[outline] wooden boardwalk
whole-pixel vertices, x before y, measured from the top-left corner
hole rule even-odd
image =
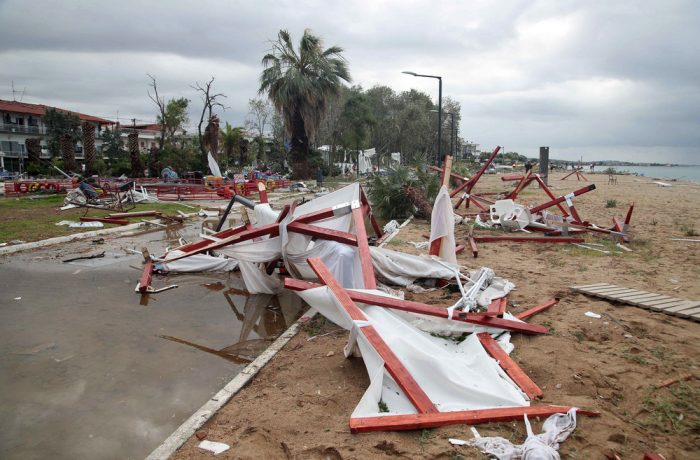
[[[693,301],[675,298],[668,296],[627,288],[605,283],[599,283],[590,285],[574,286],[570,287],[574,290],[585,294],[619,302],[625,303],[659,312],[695,320],[700,322],[700,301]]]

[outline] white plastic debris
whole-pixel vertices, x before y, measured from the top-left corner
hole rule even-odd
[[[454,438],[449,438],[449,443],[453,445],[459,445],[457,446],[467,445],[468,442],[465,440],[458,439]]]
[[[384,233],[391,233],[399,229],[399,223],[395,220],[390,220],[383,228]]]
[[[202,440],[198,446],[200,448],[212,452],[216,455],[226,451],[230,449],[230,446],[224,443],[210,441],[208,440]]]
[[[585,316],[593,318],[600,319],[602,315],[589,311],[585,313]]]
[[[500,460],[559,460],[560,456],[558,452],[559,444],[567,439],[576,427],[576,408],[572,408],[567,414],[555,414],[546,419],[543,425],[544,432],[538,435],[534,435],[527,416],[524,416],[528,436],[522,445],[514,445],[508,440],[501,437],[484,437],[467,440],[468,445],[479,448],[484,453],[493,456]]]

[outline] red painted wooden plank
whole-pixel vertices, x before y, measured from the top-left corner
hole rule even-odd
[[[473,238],[476,242],[483,243],[502,242],[504,241],[520,243],[530,242],[537,243],[581,243],[585,242],[585,238],[569,237],[542,237],[518,236],[496,235],[491,235],[489,236],[474,236]]]
[[[538,183],[541,189],[548,195],[551,200],[555,200],[556,197],[548,186],[538,175],[534,175],[535,179]],[[570,216],[565,207],[558,203],[557,206],[562,213],[564,217]]]
[[[365,336],[375,350],[385,362],[384,366],[412,403],[420,413],[434,413],[438,411],[433,403],[375,329],[371,326],[360,327],[360,332]],[[307,261],[321,281],[325,283],[342,306],[353,319],[366,321],[367,319],[363,312],[356,306],[345,289],[335,279],[320,258],[311,258]]]
[[[557,198],[534,207],[530,209],[530,213],[535,213],[556,205],[567,200],[564,195]],[[592,184],[574,191],[573,194],[575,197],[593,190],[596,188],[595,184]]]
[[[368,200],[363,189],[360,187],[360,195],[361,201],[366,207],[366,213],[375,232],[377,238],[381,238],[384,234],[383,230],[379,225],[371,208]]]
[[[363,282],[365,289],[376,289],[377,285],[367,238],[364,217],[360,208],[353,208],[352,214],[359,253],[360,261],[363,277]]]
[[[430,244],[429,251],[429,255],[438,256],[439,256],[442,242],[442,238],[437,238],[439,239],[433,240]]]
[[[350,418],[350,433],[358,433],[379,431],[414,430],[459,424],[470,425],[493,422],[522,421],[524,415],[531,417],[545,417],[557,413],[566,413],[572,406],[553,406],[546,405],[540,406],[511,407],[435,413],[431,414],[416,414],[396,415],[356,418]],[[576,414],[595,417],[601,415],[597,412],[579,409]]]
[[[498,309],[498,316],[502,317],[506,310],[507,306],[507,299],[508,298],[504,297],[500,299],[500,303]]]
[[[437,408],[394,353],[381,337],[374,327],[368,326],[360,328],[361,333],[366,337],[372,346],[385,362],[385,367],[394,380],[401,388],[406,396],[420,413],[438,413]]]
[[[476,258],[478,257],[478,248],[473,236],[469,235],[468,240],[471,250],[475,259]]]
[[[362,292],[347,291],[352,301],[393,309],[443,318],[447,317],[448,311],[444,308],[412,301],[404,300]],[[549,330],[542,326],[494,317],[484,313],[469,313],[455,310],[449,319],[458,321],[531,334],[546,334]],[[320,285],[287,277],[284,281],[285,288],[298,291],[319,287]]]
[[[332,217],[335,215],[332,208],[328,208],[317,211],[311,213],[296,217],[293,222],[305,223],[309,223],[314,222]]]
[[[142,275],[139,281],[139,292],[143,293],[147,293],[149,287],[150,287],[152,280],[153,264],[152,260],[148,260],[144,265]]]
[[[357,246],[358,242],[356,236],[350,233],[336,230],[328,229],[319,226],[301,223],[294,221],[287,226],[287,230],[293,232],[324,239],[334,241],[353,246]]]
[[[261,227],[249,230],[247,229],[239,233],[226,238],[221,241],[213,242],[205,246],[198,247],[184,254],[167,259],[165,262],[170,262],[191,256],[192,255],[220,248],[232,244],[253,239],[267,235],[274,237],[279,235],[279,223],[273,223]]]
[[[618,217],[614,216],[613,219],[614,229],[619,232],[623,232],[624,230],[623,224],[621,220]]]
[[[503,298],[496,298],[498,299],[493,299],[492,301],[487,308],[487,314],[488,312],[490,316],[497,316],[500,310],[501,300]]]
[[[465,246],[463,245],[457,245],[455,248],[455,254],[459,254],[465,250]]]
[[[543,394],[542,391],[510,357],[493,338],[489,333],[480,333],[476,335],[484,348],[490,356],[496,360],[503,369],[526,395],[531,399],[541,398]]]
[[[516,314],[516,318],[523,320],[530,317],[555,305],[559,303],[559,299],[555,298],[545,303],[530,309],[517,315]]]

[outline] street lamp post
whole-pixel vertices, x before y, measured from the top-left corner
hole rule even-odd
[[[441,140],[442,126],[442,77],[440,76],[418,74],[414,72],[410,71],[403,71],[402,73],[418,77],[433,78],[438,79],[439,83],[438,111],[438,140],[437,159],[436,164],[437,162],[438,167],[441,167],[442,161]]]
[[[450,115],[451,119],[451,129],[450,150],[450,154],[454,157],[456,156],[454,150],[455,130],[454,117],[454,113],[450,112],[446,112],[443,114]],[[437,110],[431,110],[431,112],[437,112]]]

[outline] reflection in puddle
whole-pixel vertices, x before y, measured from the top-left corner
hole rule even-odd
[[[222,293],[237,319],[242,324],[237,340],[236,338],[232,344],[221,349],[217,349],[185,339],[166,335],[159,335],[161,338],[189,346],[240,364],[246,364],[251,362],[270,345],[273,340],[287,329],[287,323],[282,313],[282,308],[280,304],[280,296],[276,296],[265,294],[252,295],[235,288],[230,288]],[[204,284],[204,286],[214,291],[219,291],[226,288],[222,282]],[[244,303],[241,307],[242,312],[236,307],[236,301]],[[258,338],[249,338],[254,333]]]

